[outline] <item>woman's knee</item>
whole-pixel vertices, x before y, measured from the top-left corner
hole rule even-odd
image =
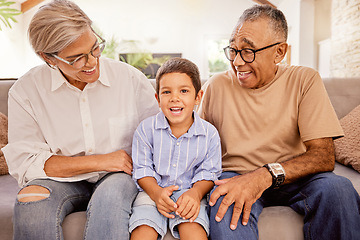
[[[135,198],[138,192],[137,188],[135,184],[130,175],[123,173],[115,173],[111,174],[104,179],[97,185],[96,189],[93,194],[92,199],[93,203],[98,201],[105,202],[121,204],[122,202],[127,205],[131,205]]]
[[[45,187],[37,185],[30,185],[32,186],[27,186],[20,190],[17,196],[17,200],[20,202],[33,202],[42,200],[48,198],[50,195],[50,190]]]

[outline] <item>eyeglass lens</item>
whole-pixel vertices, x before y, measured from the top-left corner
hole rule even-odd
[[[249,49],[243,49],[238,51],[230,47],[228,47],[224,49],[225,54],[228,60],[233,61],[235,60],[237,53],[240,53],[241,58],[246,62],[249,63],[253,62],[255,57],[255,53],[253,50]]]
[[[90,53],[93,57],[97,58],[101,56],[101,54],[103,51],[105,47],[105,42],[102,42],[96,46],[92,49]],[[73,67],[76,68],[81,68],[88,62],[88,58],[89,54],[84,54],[86,55],[81,56],[73,62]]]

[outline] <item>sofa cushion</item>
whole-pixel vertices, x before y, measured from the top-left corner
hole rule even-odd
[[[348,114],[340,120],[340,122],[344,132],[344,137],[334,140],[335,147],[335,151],[336,161],[343,164],[347,166],[351,166],[360,173],[360,104]]]
[[[5,146],[8,142],[8,120],[7,116],[0,112],[0,147],[1,148]],[[3,153],[0,149],[0,175],[3,175],[8,174],[8,169]]]

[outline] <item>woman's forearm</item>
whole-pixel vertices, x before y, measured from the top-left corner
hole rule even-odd
[[[91,155],[87,156],[71,157],[54,155],[49,158],[46,162],[44,166],[44,170],[47,176],[52,177],[72,177],[78,175],[87,173],[92,172],[100,171],[98,164],[99,160],[100,162],[101,155]]]
[[[122,171],[130,175],[132,171],[132,160],[130,156],[123,150],[119,150],[114,152],[106,154],[93,155],[72,157],[54,155],[46,161],[44,166],[44,170],[47,176],[54,177],[70,177],[82,174],[93,172],[103,171],[110,172],[115,172]]]

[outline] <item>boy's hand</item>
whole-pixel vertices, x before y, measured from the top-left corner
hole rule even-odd
[[[192,188],[182,194],[178,199],[176,203],[178,207],[175,213],[184,219],[190,219],[190,222],[193,222],[197,217],[200,211],[200,205],[201,197],[197,191],[193,188]]]
[[[161,188],[155,193],[153,200],[156,204],[158,211],[164,216],[168,218],[174,218],[175,216],[169,213],[173,212],[177,209],[177,205],[170,197],[174,191],[178,190],[179,187],[177,186],[172,185],[172,186]]]

